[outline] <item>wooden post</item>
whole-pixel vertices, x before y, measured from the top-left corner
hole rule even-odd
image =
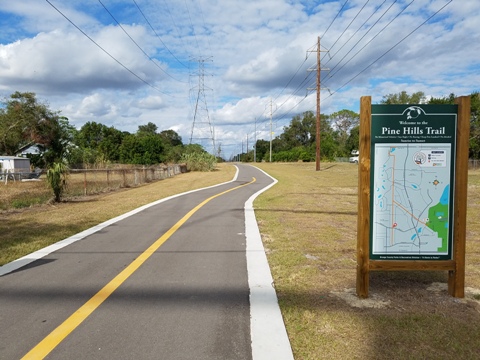
[[[320,147],[321,142],[320,135],[320,129],[321,125],[320,114],[320,103],[321,81],[321,72],[320,39],[320,35],[317,40],[317,77],[316,100],[316,171],[320,171],[320,154],[321,156]]]
[[[363,96],[360,101],[360,132],[359,155],[359,160],[358,165],[359,169],[358,184],[358,212],[357,235],[357,287],[356,285],[357,296],[364,298],[368,297],[369,279],[369,250],[370,212],[370,154],[371,132],[371,96]]]
[[[87,172],[85,168],[84,170],[84,196],[88,195],[87,194]]]
[[[456,146],[456,163],[454,199],[455,199],[454,212],[454,222],[453,239],[454,237],[453,259],[455,263],[455,270],[449,271],[448,284],[448,291],[450,295],[460,298],[464,298],[465,274],[466,229],[467,192],[468,178],[469,135],[470,129],[470,96],[465,96],[454,99],[458,107],[457,139]]]

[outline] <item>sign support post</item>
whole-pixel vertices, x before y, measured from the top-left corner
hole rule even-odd
[[[448,293],[455,297],[464,297],[467,192],[470,113],[470,96],[457,98],[454,105],[376,105],[372,106],[370,96],[364,96],[360,102],[360,139],[357,240],[357,295],[362,298],[368,297],[370,271],[417,270],[448,270]]]

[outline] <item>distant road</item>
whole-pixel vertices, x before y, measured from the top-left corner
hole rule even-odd
[[[291,351],[271,286],[255,285],[251,294],[247,269],[247,248],[246,226],[251,238],[259,237],[246,219],[245,204],[253,195],[271,185],[274,180],[256,168],[240,164],[238,175],[234,181],[169,199],[117,220],[85,237],[24,266],[0,277],[0,359],[40,358],[57,359],[222,359],[267,359],[264,354],[273,355],[275,359],[292,359]],[[258,243],[248,251],[256,257],[265,257]],[[257,263],[249,260],[248,269],[255,274]],[[262,304],[251,315],[250,295],[253,303]],[[265,271],[268,284],[269,271],[258,267],[258,275]],[[260,319],[263,313],[270,315],[269,321]],[[267,334],[267,338],[256,338],[256,333]]]

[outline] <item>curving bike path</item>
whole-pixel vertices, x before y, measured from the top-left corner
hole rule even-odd
[[[271,276],[252,207],[254,198],[274,184],[275,180],[257,168],[239,164],[237,174],[231,182],[167,198],[137,209],[0,268],[0,359],[193,359],[197,360],[228,359],[294,359],[278,306]]]

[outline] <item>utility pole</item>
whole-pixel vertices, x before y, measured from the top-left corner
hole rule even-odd
[[[256,131],[257,133],[256,126],[256,116],[255,119],[255,125],[254,140],[254,161],[256,164],[256,149],[257,141],[256,134],[257,136]]]
[[[317,77],[316,100],[316,171],[320,171],[320,91],[321,70],[320,47],[320,36],[318,36],[317,41]]]
[[[320,36],[318,36],[317,41],[317,47],[316,51],[317,55],[317,62],[316,69],[317,74],[316,79],[316,171],[320,171],[320,127],[321,123],[320,118],[320,111],[321,77],[321,71],[326,69],[321,69],[321,57]],[[315,71],[315,70],[309,69],[309,71]]]
[[[272,98],[270,101],[270,148],[269,161],[271,164],[272,160],[272,126],[272,118],[273,114],[272,109]]]

